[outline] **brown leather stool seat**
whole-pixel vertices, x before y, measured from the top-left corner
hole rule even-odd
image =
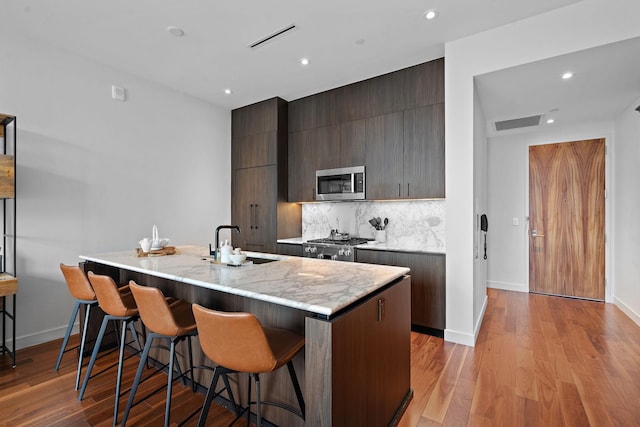
[[[78,400],[82,400],[96,360],[109,321],[121,321],[122,325],[119,346],[119,354],[114,409],[114,425],[117,421],[117,416],[121,391],[122,368],[124,361],[124,350],[126,343],[126,329],[130,329],[133,339],[136,343],[139,351],[142,350],[134,324],[138,317],[138,309],[128,286],[118,288],[114,280],[109,276],[95,274],[89,271],[88,278],[97,298],[98,303],[105,314],[93,350],[79,395]]]
[[[191,372],[192,391],[196,391],[196,384],[193,377],[193,359],[191,343],[191,337],[197,335],[196,326],[190,303],[183,300],[167,301],[162,292],[157,288],[138,285],[134,281],[130,281],[129,285],[139,310],[141,319],[149,332],[129,397],[127,405],[123,416],[122,425],[125,425],[137,391],[153,340],[157,338],[167,339],[170,343],[170,351],[168,369],[167,396],[166,400],[164,425],[168,427],[170,419],[171,399],[174,370],[175,346],[186,338],[188,342],[190,369],[186,372]],[[180,372],[179,377],[184,379],[185,373]]]
[[[248,404],[246,409],[248,422],[250,418],[251,392],[251,378],[254,379],[256,390],[256,414],[257,426],[261,426],[261,404],[274,405],[290,411],[305,420],[305,405],[292,361],[293,357],[304,347],[305,341],[304,337],[287,330],[262,326],[256,316],[250,313],[228,313],[205,308],[197,304],[193,304],[193,310],[199,332],[200,343],[203,351],[213,362],[226,370],[249,373]],[[285,364],[287,365],[297,398],[300,410],[287,406],[270,402],[261,402],[259,374],[273,372]],[[199,426],[204,426],[211,401],[215,393],[218,372],[215,373],[199,418]]]

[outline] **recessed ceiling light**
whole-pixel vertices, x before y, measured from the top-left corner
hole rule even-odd
[[[431,20],[436,18],[438,16],[438,12],[437,11],[432,9],[433,10],[427,10],[424,14],[424,15],[427,20]]]
[[[566,72],[562,74],[562,79],[566,79],[565,80],[572,78],[574,74],[572,73],[574,72]]]
[[[550,124],[554,123],[555,120],[552,118],[550,118],[546,120],[547,125],[548,124]]]
[[[183,37],[185,33],[184,34],[184,30],[178,27],[173,26],[169,26],[168,28],[167,26],[167,31],[172,35],[178,37]]]
[[[227,95],[230,95],[232,92],[232,90],[227,88],[228,89],[224,89],[224,93]]]
[[[309,59],[307,58],[301,58],[299,61],[301,65],[305,66],[309,64]]]

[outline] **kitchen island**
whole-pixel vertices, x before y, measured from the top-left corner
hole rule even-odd
[[[410,384],[410,280],[407,268],[250,253],[257,263],[235,267],[213,263],[205,247],[179,247],[177,255],[138,258],[133,250],[81,257],[84,269],[99,274],[108,274],[121,283],[133,280],[141,284],[160,288],[165,294],[219,310],[252,312],[267,326],[286,328],[306,336],[305,350],[293,360],[302,386],[306,404],[306,423],[286,411],[270,407],[264,407],[264,417],[280,426],[335,426],[350,425],[384,426],[396,424],[412,395]],[[280,370],[262,380],[266,399],[295,405],[295,398],[286,370]],[[236,399],[245,397],[245,380],[234,381]],[[208,385],[211,372],[201,371],[195,378],[199,384]],[[194,363],[203,364],[207,362],[194,343],[197,356]]]

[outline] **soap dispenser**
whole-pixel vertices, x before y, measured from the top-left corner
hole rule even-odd
[[[220,248],[221,257],[220,262],[223,263],[229,263],[231,262],[230,257],[230,255],[232,251],[231,246],[228,241],[229,240],[225,240],[223,244]]]

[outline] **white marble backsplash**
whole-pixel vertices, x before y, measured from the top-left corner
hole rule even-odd
[[[386,228],[386,242],[385,247],[407,250],[445,252],[445,200],[414,200],[408,201],[373,202],[334,202],[302,204],[302,236],[304,240],[328,237],[331,229],[336,229],[340,232],[346,232],[354,236],[369,238],[374,238],[374,227],[368,222],[372,217],[388,218],[389,222]]]

